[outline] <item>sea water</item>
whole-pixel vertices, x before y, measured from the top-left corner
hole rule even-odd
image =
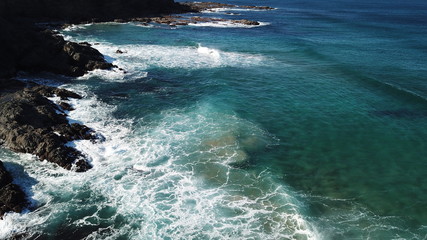
[[[37,76],[22,74],[19,78],[63,87],[83,95],[83,99],[69,101],[76,110],[69,112],[69,120],[86,124],[104,137],[104,142],[77,141],[68,143],[85,153],[94,168],[84,173],[69,172],[50,163],[37,161],[34,156],[0,150],[1,159],[31,199],[31,210],[21,214],[9,213],[0,222],[0,238],[6,239],[17,233],[27,239],[425,239],[427,235],[427,97],[427,4],[422,1],[397,1],[303,0],[229,1],[225,3],[248,5],[267,5],[277,9],[268,11],[233,9],[223,9],[191,15],[256,20],[263,24],[249,27],[228,22],[176,26],[105,23],[73,26],[62,31],[66,39],[80,42],[87,41],[105,55],[106,59],[119,67],[111,71],[97,70],[75,79],[46,74]]]

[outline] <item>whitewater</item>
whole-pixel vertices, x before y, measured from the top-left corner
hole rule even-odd
[[[270,5],[274,10],[213,9],[196,15],[234,19],[249,19],[261,22],[259,26],[249,27],[226,21],[184,26],[170,26],[155,24],[143,26],[138,23],[107,23],[74,25],[60,31],[66,40],[78,42],[88,42],[117,67],[112,70],[95,70],[78,79],[42,73],[36,76],[22,73],[18,79],[62,87],[82,95],[84,99],[74,99],[67,101],[75,110],[67,112],[69,121],[82,123],[91,128],[101,137],[98,141],[81,140],[68,143],[86,155],[94,168],[84,173],[71,172],[26,154],[17,154],[0,148],[0,158],[30,199],[32,209],[21,213],[8,213],[0,223],[0,240],[21,233],[24,239],[422,239],[427,233],[425,165],[426,113],[426,69],[421,59],[426,59],[425,31],[423,18],[413,19],[413,15],[427,13],[427,7],[421,2],[416,9],[405,3],[353,3],[345,0],[327,1],[273,1],[252,1],[253,5]],[[228,3],[248,5],[244,0]]]

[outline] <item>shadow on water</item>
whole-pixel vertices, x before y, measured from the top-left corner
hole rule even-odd
[[[29,203],[30,203],[29,210],[33,210],[37,208],[38,202],[37,201],[33,199],[34,194],[32,190],[32,187],[38,183],[38,181],[30,176],[25,170],[24,167],[16,163],[10,162],[3,162],[6,169],[7,170],[11,173],[12,177],[14,178],[13,183],[18,185],[24,192]]]

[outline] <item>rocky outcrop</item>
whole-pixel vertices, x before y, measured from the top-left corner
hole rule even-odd
[[[6,212],[14,211],[15,212],[21,212],[28,204],[27,200],[26,200],[24,192],[16,185],[12,183],[13,180],[11,175],[6,171],[2,162],[0,160],[0,220]]]
[[[234,24],[249,25],[256,26],[261,24],[257,21],[253,21],[244,19],[239,20],[219,18],[204,17],[196,16],[192,17],[186,16],[187,17],[179,16],[160,16],[162,17],[138,18],[134,18],[130,20],[141,23],[144,25],[152,23],[169,25],[170,26],[187,25],[191,24],[206,23],[225,23]]]
[[[72,23],[112,21],[116,19],[127,19],[164,14],[186,12],[190,10],[188,6],[176,3],[172,0],[84,0],[37,0],[0,0],[0,79],[14,76],[19,71],[46,71],[71,76],[80,76],[93,69],[106,69],[112,67],[111,64],[106,63],[99,52],[89,46],[66,41],[61,37],[50,31],[35,27],[33,23],[47,22]]]
[[[39,85],[31,88],[27,88],[17,92],[4,95],[0,98],[0,141],[7,147],[16,152],[31,153],[39,157],[40,160],[45,160],[55,163],[64,168],[69,169],[73,169],[79,172],[85,171],[91,168],[90,164],[86,160],[83,154],[73,148],[66,146],[68,141],[83,139],[95,140],[97,138],[93,131],[86,126],[74,123],[69,125],[64,110],[46,98],[57,95],[65,102],[69,98],[82,98],[78,94],[62,89]]]
[[[128,21],[141,22],[144,26],[151,23],[164,24],[172,26],[185,25],[203,23],[235,24],[253,26],[257,26],[261,24],[259,22],[245,19],[231,19],[217,18],[194,16],[182,16],[174,15],[170,16],[164,15],[163,16],[149,17],[142,17],[126,19],[115,19],[116,22],[124,22]],[[274,8],[266,6],[247,6],[227,4],[212,2],[183,2],[181,8],[188,12],[214,11],[219,8],[225,9],[228,8],[244,9],[261,10],[274,10]]]
[[[51,31],[46,30],[36,34],[35,40],[35,44],[28,49],[18,61],[18,69],[30,72],[35,72],[46,71],[71,76],[79,76],[83,75],[89,71],[96,69],[109,69],[113,67],[113,64],[105,62],[103,55],[98,50],[91,48],[89,44],[85,43],[77,43],[65,41],[62,36],[57,35]]]
[[[80,76],[91,70],[113,68],[112,64],[106,62],[101,54],[87,43],[75,43],[66,41],[59,35],[36,23],[45,22],[74,23],[112,21],[116,19],[126,19],[164,14],[176,13],[189,11],[190,7],[176,3],[171,0],[38,0],[0,0],[0,144],[18,152],[35,154],[41,160],[45,160],[55,163],[64,168],[81,172],[91,168],[84,155],[76,149],[67,146],[67,142],[80,139],[98,139],[93,131],[83,125],[68,123],[65,112],[73,110],[72,106],[65,100],[69,98],[81,98],[77,94],[61,89],[43,86],[34,86],[28,89],[24,83],[10,79],[20,71],[35,72],[50,72],[70,76]],[[11,211],[20,212],[26,205],[25,196],[18,186],[12,183],[12,178],[0,161],[0,218],[6,212]],[[45,97],[57,95],[61,98],[61,102],[55,104]]]
[[[0,36],[0,78],[12,77],[17,71],[38,72],[51,72],[68,76],[80,76],[94,69],[108,69],[113,67],[112,63],[107,63],[101,53],[87,44],[82,44],[66,41],[60,36],[49,30],[41,30],[29,24],[3,20],[0,19],[0,29],[4,30]]]
[[[272,10],[276,9],[271,7],[265,6],[254,6],[238,5],[228,4],[213,2],[186,2],[182,4],[186,6],[187,6],[190,10],[195,12],[208,11],[212,9],[221,8],[233,8],[244,9],[263,10]]]

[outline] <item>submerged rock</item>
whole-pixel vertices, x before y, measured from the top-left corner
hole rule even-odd
[[[14,211],[20,213],[28,204],[26,197],[23,191],[16,185],[12,183],[13,179],[11,175],[6,170],[2,162],[0,160],[0,220],[6,212]]]
[[[97,138],[93,131],[84,125],[76,124],[69,124],[66,118],[66,114],[55,104],[46,98],[56,95],[65,100],[69,98],[82,98],[78,94],[62,89],[45,86],[36,86],[31,88],[27,88],[18,92],[4,95],[0,99],[0,138],[4,145],[13,151],[34,154],[42,160],[46,160],[57,164],[66,169],[73,169],[79,172],[87,170],[91,168],[90,164],[86,161],[84,155],[77,150],[66,145],[68,141],[78,140],[83,139],[92,140]]]

